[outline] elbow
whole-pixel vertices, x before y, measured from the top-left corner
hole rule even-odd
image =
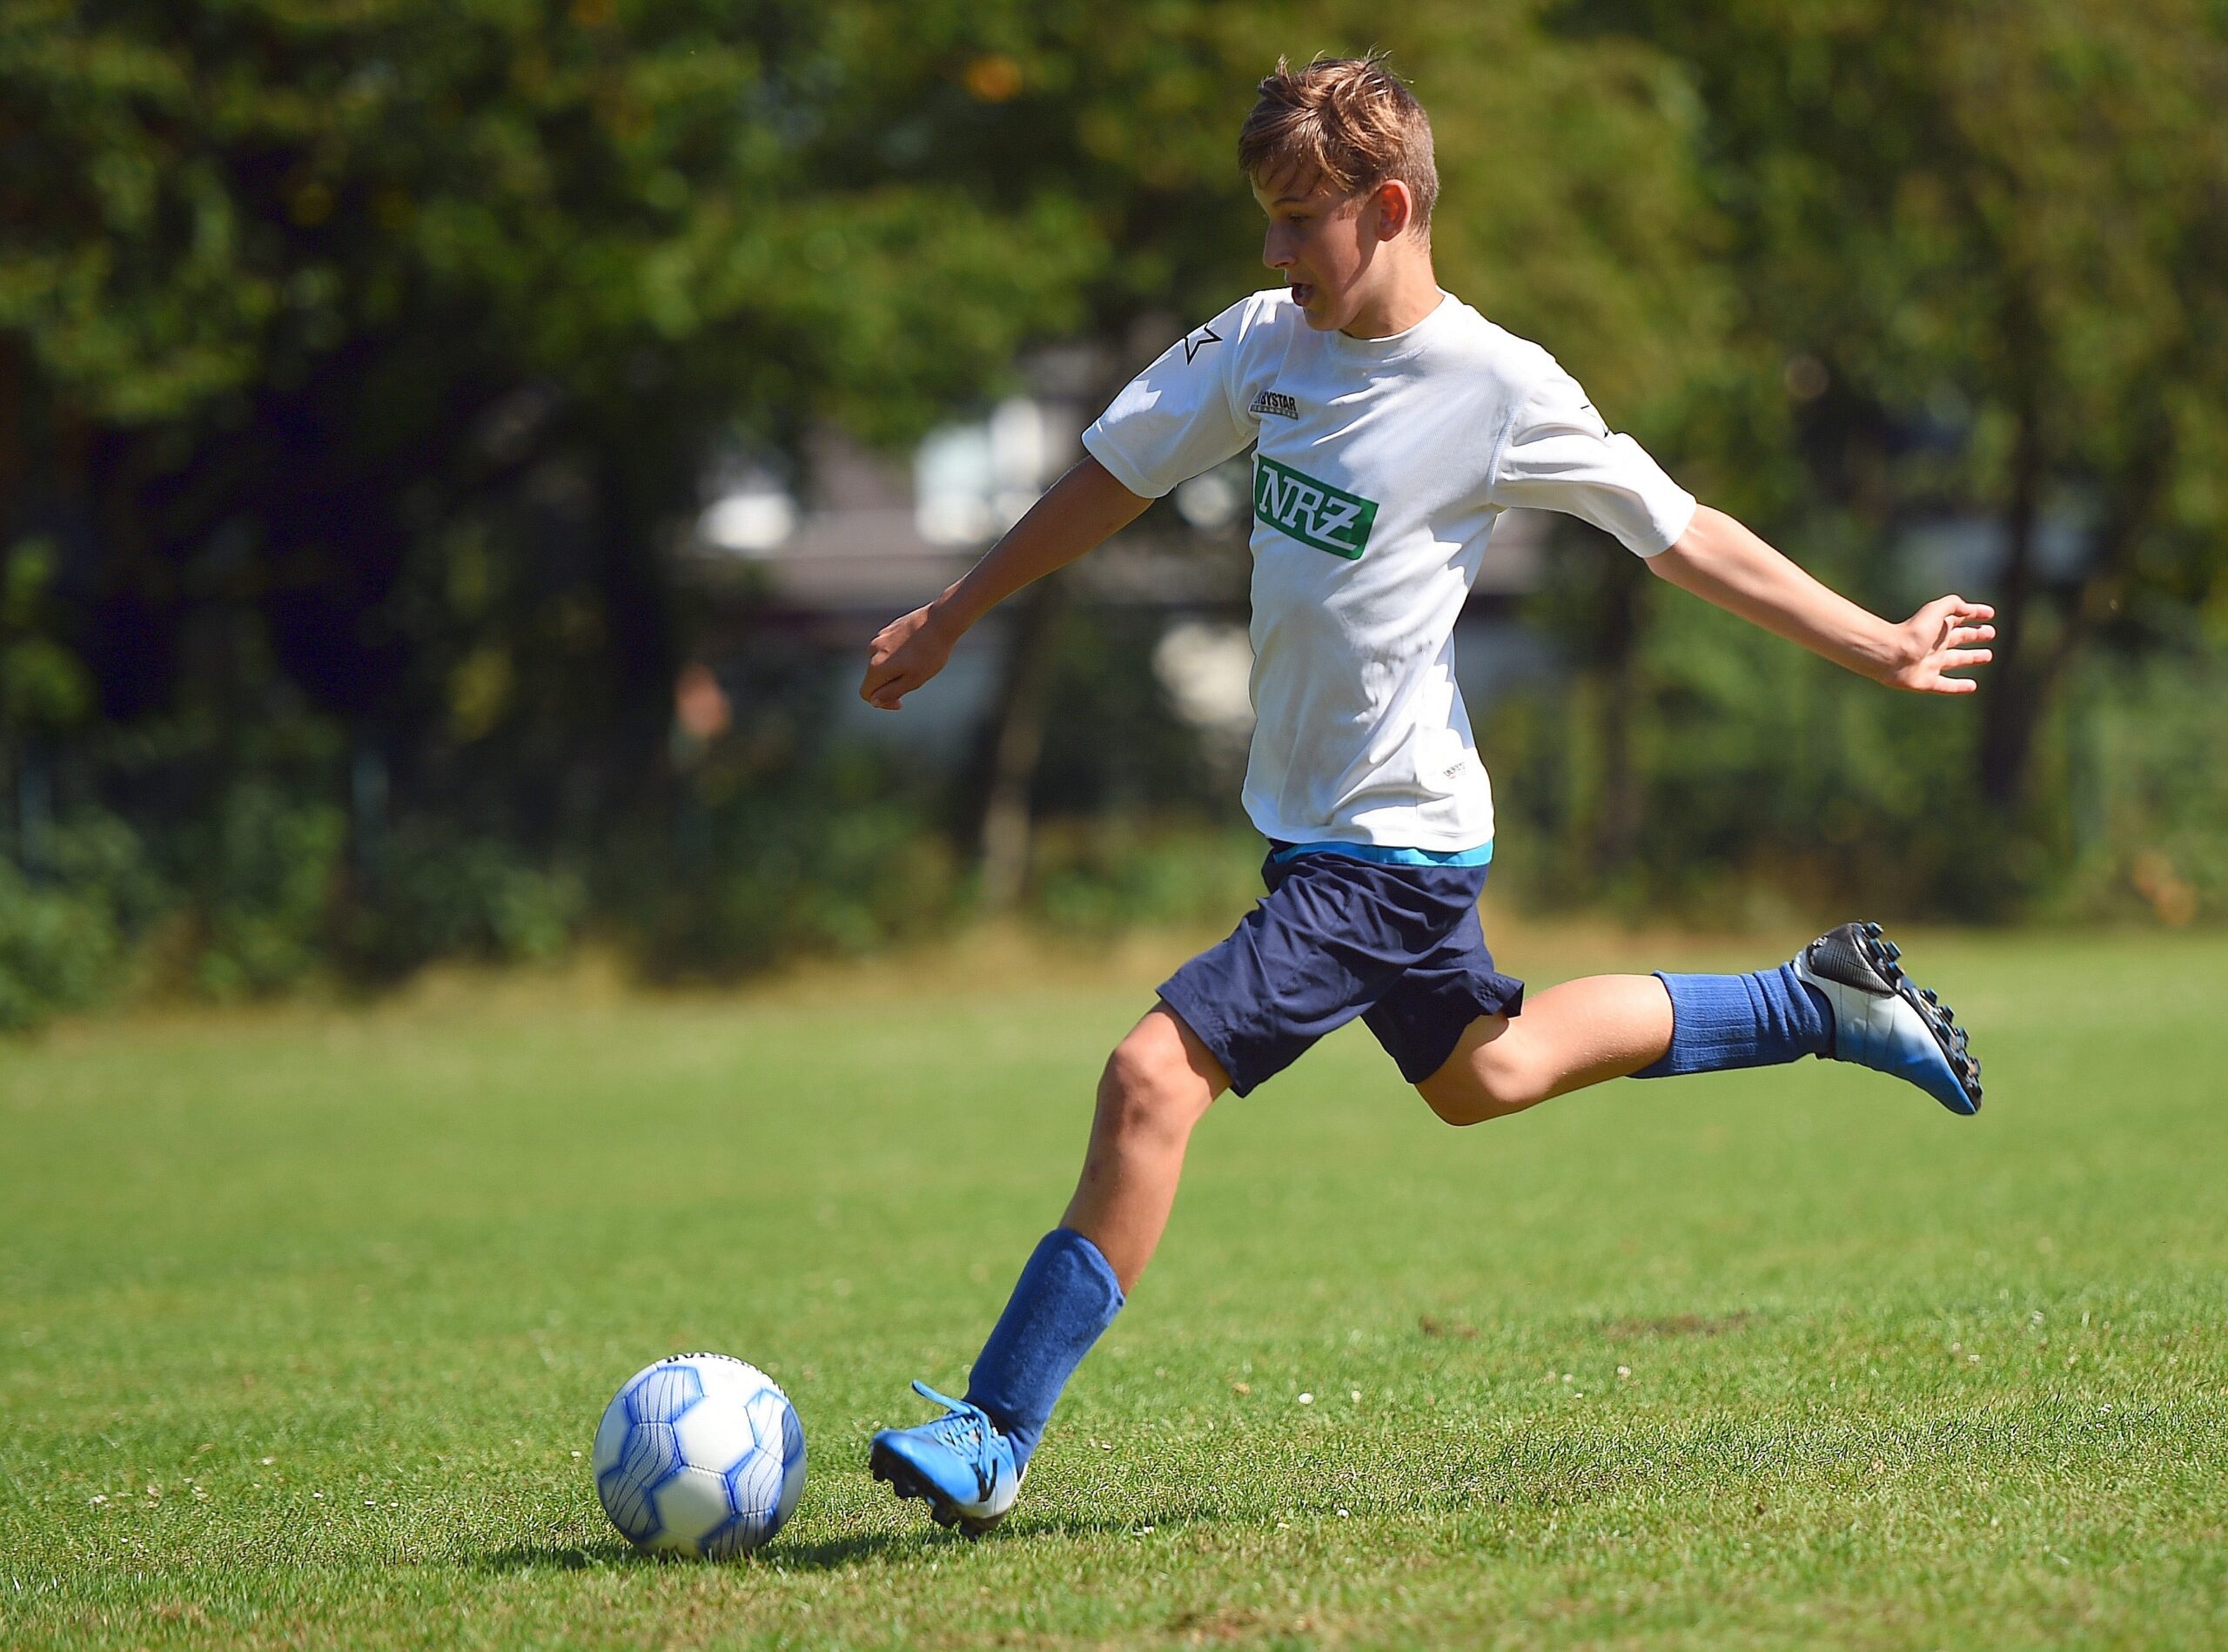
[[[1661,551],[1642,560],[1651,574],[1684,589],[1691,579],[1694,565],[1695,531],[1691,527],[1681,537]]]
[[[1698,505],[1688,526],[1668,547],[1645,560],[1652,574],[1683,588],[1688,588],[1694,575],[1708,566],[1713,549],[1722,542],[1721,527],[1732,520],[1707,505]]]

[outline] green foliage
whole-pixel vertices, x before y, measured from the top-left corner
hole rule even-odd
[[[2007,829],[1969,783],[1981,732],[1981,708],[1970,699],[1938,702],[1887,694],[1668,589],[1649,585],[1639,658],[1628,680],[1586,668],[1551,689],[1526,691],[1496,705],[1480,725],[1484,752],[1495,774],[1500,844],[1496,883],[1540,905],[1606,903],[1635,921],[1675,917],[1705,927],[1778,923],[1855,904],[1881,916],[2144,919],[2179,926],[2228,916],[2228,674],[2219,646],[2187,635],[2145,661],[2093,660],[2043,728],[2037,771],[2044,803]],[[1614,760],[1603,743],[1606,702],[1626,693],[1633,783],[1641,796],[1639,831],[1622,854],[1604,853],[1601,840]],[[1584,612],[1590,600],[1584,580],[1559,594],[1554,619]],[[1622,552],[1589,545],[1572,566],[1605,565]],[[1862,568],[1828,571],[1862,594]]]
[[[862,115],[842,56],[862,10],[768,3],[522,7],[497,1],[374,0],[333,11],[266,0],[226,6],[113,5],[99,10],[34,2],[14,5],[0,70],[23,134],[8,164],[39,185],[0,265],[0,325],[17,332],[53,386],[94,415],[133,424],[189,416],[225,393],[258,393],[348,345],[434,323],[522,372],[598,391],[617,388],[628,350],[652,349],[657,377],[680,373],[777,408],[874,386],[885,408],[923,389],[949,390],[955,356],[976,372],[1045,314],[1042,295],[1063,266],[1058,213],[1002,213],[962,193],[885,189],[817,171],[824,130]],[[958,325],[923,333],[932,298]]]
[[[897,440],[1005,377],[1023,340],[1080,323],[1077,289],[1104,243],[1072,197],[1033,185],[995,190],[982,171],[894,169],[860,141],[886,124],[862,52],[892,19],[873,7],[691,3],[548,8],[378,0],[335,10],[281,3],[74,7],[26,1],[0,32],[0,97],[11,111],[0,181],[16,204],[0,259],[0,468],[11,480],[0,620],[0,734],[82,722],[100,683],[102,720],[138,729],[200,715],[247,729],[291,698],[388,760],[403,813],[507,821],[531,812],[567,764],[591,815],[616,816],[659,765],[681,635],[665,551],[695,508],[702,463],[722,443],[788,444],[822,420]],[[307,896],[257,897],[292,915],[225,941],[223,978],[243,988],[296,974]],[[912,82],[950,91],[967,59],[915,50],[903,59]],[[963,94],[943,114],[963,124],[990,107]]]
[[[298,796],[270,779],[254,776],[225,792],[209,819],[193,831],[191,889],[206,930],[194,968],[196,984],[216,998],[265,993],[296,984],[316,969],[346,836],[346,815],[332,804]]]
[[[64,887],[33,886],[15,866],[0,858],[0,1032],[18,1031],[38,1025],[56,1014],[97,1004],[111,991],[124,953],[115,917],[102,902]]]
[[[13,857],[0,853],[0,1032],[35,1028],[59,1014],[94,1008],[112,1000],[139,971],[134,951],[156,924],[174,909],[178,897],[131,826],[115,816],[89,809],[51,823],[44,835],[38,876],[28,876]]]
[[[2228,918],[2228,655],[2217,649],[2183,658],[2157,658],[2104,667],[2086,674],[2070,698],[2066,717],[2070,827],[2075,871],[2060,904],[2076,910],[2143,914],[2172,926]]]
[[[2001,632],[1971,769],[2001,830],[2020,830],[2019,811],[2039,802],[2040,731],[2082,650],[2099,631],[2137,641],[2118,617],[2160,597],[2201,603],[2228,582],[2228,514],[2217,480],[2228,462],[2228,157],[2216,139],[2228,77],[2228,19],[2210,0],[2051,0],[2021,5],[1794,4],[1701,7],[1648,0],[1606,0],[1570,9],[1574,18],[1634,28],[1684,67],[1705,109],[1697,160],[1725,228],[1727,264],[1741,297],[1733,337],[1759,373],[1749,396],[1785,395],[1799,447],[1696,453],[1694,474],[1743,491],[1742,469],[1800,457],[1802,506],[1769,523],[1797,545],[1822,514],[1847,513],[1882,543],[1920,516],[1993,518],[2004,553],[1989,581]],[[2085,541],[2078,567],[2050,566],[2038,544],[2050,518],[2077,525]]]
[[[1227,760],[1235,754],[1205,749],[1196,732],[1176,715],[1157,673],[1153,655],[1169,621],[1152,609],[1110,606],[1071,608],[1057,618],[1045,700],[1049,711],[1032,795],[1040,814],[1059,820],[1141,813],[1219,825],[1238,822],[1236,792],[1243,766]],[[1117,818],[1106,836],[1118,839],[1125,829]]]
[[[446,822],[426,820],[406,823],[381,843],[377,868],[352,890],[351,911],[341,922],[337,950],[350,969],[375,978],[395,976],[436,959],[466,959],[500,963],[541,963],[560,957],[576,937],[587,911],[587,885],[576,872],[537,865],[514,843],[492,836],[467,836]]]
[[[9,735],[65,729],[81,721],[91,708],[92,684],[84,663],[66,644],[50,633],[52,623],[51,588],[57,570],[59,547],[49,537],[33,536],[18,541],[0,554],[0,731]]]
[[[1259,872],[1265,846],[1252,830],[1158,826],[1117,816],[1041,834],[1037,847],[1033,911],[1053,935],[1098,938],[1132,927],[1208,927],[1230,924],[1263,892]]]
[[[956,914],[960,891],[951,851],[927,799],[898,785],[888,766],[862,752],[840,753],[730,792],[700,788],[664,815],[619,840],[605,863],[604,903],[648,975],[667,979],[730,977],[798,956],[854,955],[926,934]]]
[[[172,871],[158,864],[145,839],[122,817],[96,809],[77,811],[58,823],[46,844],[44,881],[100,908],[126,940],[138,939],[175,910],[180,900]]]

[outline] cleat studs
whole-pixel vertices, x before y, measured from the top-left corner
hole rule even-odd
[[[1936,993],[1933,990],[1928,989],[1921,991],[1920,996],[1929,1006],[1938,1007],[1938,1000]]]
[[[1882,933],[1882,926],[1878,923],[1867,921],[1862,926],[1862,932],[1870,938],[1879,939]]]
[[[1891,962],[1899,959],[1901,955],[1899,947],[1895,943],[1883,941],[1882,945],[1887,958]]]

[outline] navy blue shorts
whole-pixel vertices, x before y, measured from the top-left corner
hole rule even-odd
[[[1446,1063],[1469,1023],[1481,1016],[1518,1014],[1524,984],[1494,970],[1475,906],[1488,868],[1386,865],[1318,850],[1280,858],[1273,851],[1262,871],[1269,891],[1227,939],[1190,961],[1159,988],[1159,996],[1207,1045],[1242,1096],[1296,1060],[1313,1042],[1359,1015],[1412,1084],[1420,1082]]]

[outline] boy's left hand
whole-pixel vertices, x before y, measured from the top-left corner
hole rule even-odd
[[[1946,675],[1946,672],[1985,665],[1993,659],[1992,650],[1983,646],[1996,637],[1993,607],[1970,602],[1953,594],[1928,603],[1896,631],[1898,646],[1895,657],[1879,680],[1889,686],[1914,692],[1954,695],[1972,693],[1979,687],[1974,678]]]
[[[903,697],[939,674],[950,657],[955,638],[947,627],[937,625],[936,606],[931,602],[890,622],[871,641],[868,665],[860,691],[861,697],[879,709],[900,710]]]

